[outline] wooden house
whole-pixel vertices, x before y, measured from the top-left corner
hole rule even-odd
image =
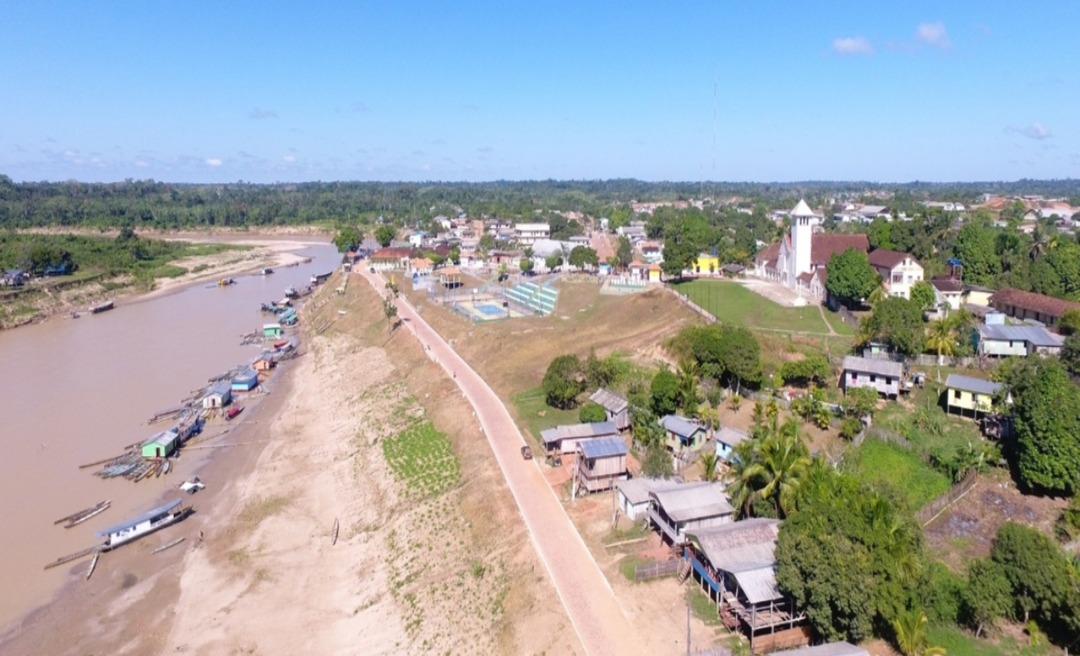
[[[651,491],[648,515],[651,523],[659,529],[664,540],[674,545],[682,544],[686,540],[686,531],[723,525],[733,521],[734,511],[722,483],[694,482]]]
[[[200,413],[192,412],[182,416],[175,426],[170,430],[177,434],[178,444],[181,445],[193,436],[201,432],[203,425],[203,419]]]
[[[865,649],[847,642],[833,642],[812,646],[808,646],[773,652],[771,656],[870,656],[869,652]]]
[[[274,367],[276,363],[273,357],[268,352],[262,354],[252,362],[252,367],[255,371],[260,372],[268,371]]]
[[[208,409],[223,408],[231,403],[232,397],[231,386],[229,382],[220,382],[211,386],[202,400],[202,407]]]
[[[179,438],[176,432],[170,430],[163,431],[153,436],[143,443],[141,447],[141,453],[144,458],[162,458],[170,456],[178,446]]]
[[[577,463],[576,488],[578,492],[587,493],[611,489],[617,481],[625,480],[628,476],[627,469],[627,458],[628,450],[626,444],[621,437],[607,437],[601,438],[582,440],[577,443]]]
[[[249,367],[236,375],[231,382],[231,387],[232,391],[249,391],[255,388],[258,384],[258,373],[253,369]]]
[[[853,356],[846,356],[843,361],[842,386],[845,391],[854,388],[870,388],[887,397],[898,398],[901,388],[903,369],[902,364],[897,362]]]
[[[975,334],[976,349],[979,354],[994,357],[1007,357],[1011,356],[1026,357],[1036,354],[1043,355],[1059,355],[1064,343],[1064,338],[1040,326],[1020,325],[995,325],[986,324],[977,326]]]
[[[975,416],[991,412],[992,408],[993,398],[1002,388],[1001,383],[986,380],[957,374],[951,374],[946,378],[944,395],[946,412],[958,411],[961,415],[968,414]]]
[[[604,408],[606,414],[607,420],[613,422],[618,430],[626,430],[630,426],[628,409],[629,405],[627,399],[620,395],[604,388],[600,388],[590,396],[590,400],[598,404]]]
[[[660,423],[666,434],[665,446],[674,453],[681,453],[699,449],[703,444],[707,436],[706,428],[689,419],[678,415],[667,415],[660,419]]]
[[[648,517],[648,511],[651,501],[650,493],[657,490],[671,489],[683,484],[683,480],[677,476],[671,479],[664,479],[644,477],[635,477],[616,483],[619,510],[627,517],[633,521]]]
[[[992,307],[1010,316],[1020,320],[1032,319],[1047,326],[1055,326],[1065,312],[1074,309],[1080,309],[1080,303],[1064,300],[1041,294],[1005,287],[994,293],[989,300]]]
[[[541,439],[547,452],[558,455],[577,452],[579,442],[584,440],[619,436],[619,431],[613,422],[590,423],[563,425],[541,431]]]
[[[806,615],[796,609],[793,600],[784,596],[777,587],[775,575],[775,548],[781,520],[754,518],[712,527],[686,531],[686,548],[683,553],[691,567],[691,576],[702,585],[710,599],[717,607],[721,619],[729,629],[739,631],[748,637],[752,652],[807,642],[802,626]]]
[[[269,323],[263,325],[263,337],[276,339],[282,337],[284,333],[284,330],[281,323]]]
[[[724,461],[730,461],[736,447],[743,442],[750,439],[750,435],[745,432],[735,428],[726,426],[722,426],[715,434],[715,445],[717,458]]]

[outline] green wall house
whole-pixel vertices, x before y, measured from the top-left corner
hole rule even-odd
[[[158,433],[142,444],[142,456],[146,458],[162,458],[170,456],[175,451],[178,440],[178,436],[176,432],[171,430]]]

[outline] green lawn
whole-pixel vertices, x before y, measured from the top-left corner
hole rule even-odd
[[[870,437],[858,448],[858,456],[854,461],[853,473],[861,480],[873,486],[893,491],[906,500],[912,510],[919,509],[928,502],[947,491],[950,486],[949,478],[922,461],[917,454]]]
[[[578,409],[570,410],[560,410],[547,405],[542,388],[538,387],[517,394],[512,399],[527,430],[539,444],[541,430],[564,424],[574,424],[579,423],[579,413]]]
[[[449,437],[436,429],[431,422],[421,421],[393,436],[382,441],[384,456],[396,478],[403,482],[414,497],[435,497],[452,488],[460,482],[460,467]]]
[[[695,280],[673,285],[675,290],[688,296],[690,300],[711,313],[723,322],[748,327],[797,332],[828,333],[828,329],[822,319],[817,306],[809,306],[801,308],[785,308],[735,283],[709,280]]]
[[[1048,645],[1033,646],[1017,643],[1015,639],[1006,635],[996,642],[984,639],[977,639],[970,633],[958,627],[942,625],[930,627],[927,632],[929,645],[944,647],[949,656],[1045,656],[1056,652]]]

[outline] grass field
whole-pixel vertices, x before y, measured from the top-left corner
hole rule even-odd
[[[976,638],[971,634],[955,626],[931,626],[927,632],[929,645],[944,647],[949,656],[1041,656],[1055,653],[1054,649],[1045,644],[1036,646],[1026,645],[1018,642],[1014,637],[1006,635],[995,642],[989,640]]]
[[[787,308],[773,302],[735,283],[707,280],[697,280],[674,285],[675,290],[686,295],[695,303],[711,313],[723,322],[755,328],[796,332],[828,333],[828,328],[822,319],[817,306],[809,306],[801,308]]]
[[[575,424],[579,422],[579,413],[578,409],[570,410],[561,410],[549,407],[546,403],[543,388],[538,387],[516,394],[512,399],[520,418],[529,432],[539,444],[540,431],[549,428],[562,424]]]
[[[891,490],[906,500],[912,510],[920,508],[928,502],[947,491],[950,486],[949,478],[926,464],[914,453],[869,437],[859,448],[853,471],[857,478],[873,486],[886,490]]]
[[[460,467],[449,437],[435,428],[430,422],[424,421],[415,424],[394,436],[382,441],[384,455],[395,476],[404,483],[412,495],[420,497],[435,497],[450,489],[461,480]]]

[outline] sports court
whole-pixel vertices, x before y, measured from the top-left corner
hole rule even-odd
[[[496,300],[467,300],[463,299],[450,303],[453,309],[475,321],[486,321],[529,316],[509,306],[505,307]]]

